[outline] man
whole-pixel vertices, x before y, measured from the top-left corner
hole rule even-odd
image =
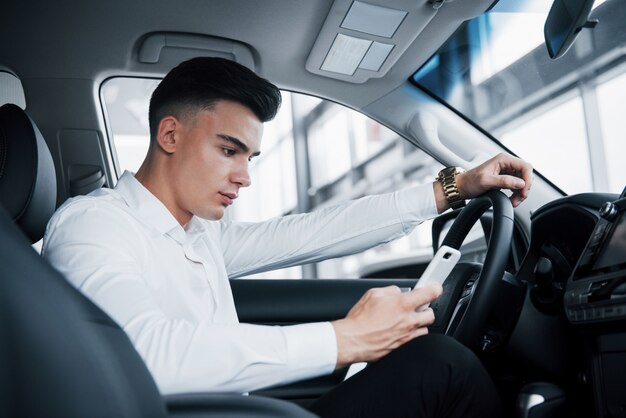
[[[114,190],[105,189],[66,202],[50,220],[42,254],[78,288],[103,309],[126,331],[164,393],[203,391],[246,391],[326,374],[351,363],[366,361],[373,364],[318,401],[311,409],[323,416],[392,416],[406,414],[414,416],[493,416],[497,402],[492,383],[473,355],[453,340],[439,336],[422,337],[434,319],[432,310],[415,311],[440,296],[440,285],[402,293],[396,286],[368,291],[343,320],[275,328],[238,323],[228,278],[358,252],[406,234],[421,221],[447,209],[449,203],[440,182],[349,202],[308,214],[291,216],[254,224],[221,221],[225,210],[237,197],[240,189],[251,184],[247,165],[260,151],[263,123],[273,118],[281,102],[279,89],[232,61],[201,57],[180,64],[165,77],[152,96],[149,113],[151,142],[147,157],[135,176],[125,172]],[[456,176],[451,185],[465,200],[497,186],[513,190],[512,200],[515,207],[525,199],[530,188],[532,169],[527,163],[503,153],[472,170]]]

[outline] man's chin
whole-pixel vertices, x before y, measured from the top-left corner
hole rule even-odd
[[[204,211],[199,213],[193,214],[196,216],[205,220],[212,221],[216,221],[220,220],[224,217],[225,213],[225,208],[216,208],[216,209],[208,211]]]

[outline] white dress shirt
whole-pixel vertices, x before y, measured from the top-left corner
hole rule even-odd
[[[264,326],[238,323],[229,278],[355,253],[392,240],[410,232],[418,223],[437,214],[432,186],[428,184],[377,196],[372,196],[322,209],[309,214],[287,216],[259,223],[208,221],[193,216],[185,230],[162,203],[136,180],[132,174],[126,171],[114,189],[100,189],[88,195],[71,199],[60,207],[48,223],[42,255],[75,286],[115,320],[126,332],[151,372],[162,394],[189,392],[243,392],[331,373],[338,357],[334,328],[329,322],[286,326]]]

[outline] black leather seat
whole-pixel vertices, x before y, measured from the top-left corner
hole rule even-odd
[[[33,242],[38,241],[43,235],[47,223],[55,210],[56,194],[57,190],[54,165],[48,148],[40,132],[34,123],[21,108],[13,104],[5,104],[0,109],[0,202],[5,208],[13,219]]]
[[[153,379],[123,330],[103,312],[70,285],[33,250],[30,244],[42,237],[47,221],[55,209],[56,189],[54,166],[48,149],[37,127],[21,108],[8,104],[0,107],[0,417],[141,417],[189,416],[238,417],[248,416],[261,417],[313,417],[310,413],[293,404],[268,398],[201,394],[175,396],[164,400],[160,395]]]

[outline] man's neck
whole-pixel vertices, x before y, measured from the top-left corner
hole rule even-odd
[[[192,214],[180,209],[176,202],[174,191],[171,186],[168,178],[165,174],[164,170],[158,169],[157,165],[152,162],[149,155],[144,161],[134,177],[163,204],[170,212],[182,227],[185,228],[192,218]]]

